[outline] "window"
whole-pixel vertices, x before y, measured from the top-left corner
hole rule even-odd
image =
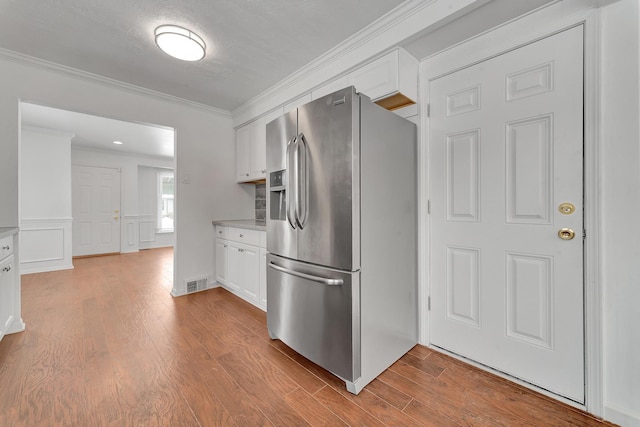
[[[174,173],[172,172],[163,171],[158,173],[158,209],[157,228],[158,232],[174,232]]]

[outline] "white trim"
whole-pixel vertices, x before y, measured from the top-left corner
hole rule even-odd
[[[407,0],[379,19],[287,77],[232,111],[234,129],[249,121],[321,86],[328,81],[341,76],[363,64],[384,54],[406,40],[422,33],[427,33],[429,29],[443,25],[489,2],[491,0]]]
[[[28,224],[49,223],[59,223],[61,222],[66,223],[74,221],[72,217],[56,217],[54,218],[26,218],[20,219],[20,224]],[[21,228],[22,230],[22,225]]]
[[[599,11],[578,1],[564,0],[519,18],[494,30],[477,36],[422,61],[420,65],[420,87],[422,104],[427,105],[429,101],[429,81],[573,27],[584,24],[585,59],[584,125],[585,133],[585,176],[584,180],[585,192],[585,229],[589,231],[585,244],[585,405],[577,406],[597,416],[603,416],[602,343],[602,304],[600,240],[600,207],[599,203],[600,171],[600,80],[599,67],[600,55]],[[420,195],[429,199],[427,162],[428,156],[428,136],[429,120],[424,113],[421,118],[423,145],[427,147],[419,158],[425,170],[421,177],[421,185],[427,190]],[[430,287],[428,276],[428,248],[420,254],[419,275],[422,295],[428,295]],[[429,325],[428,316],[421,320],[420,343],[429,343]],[[428,222],[420,228],[420,240],[428,242],[429,217],[420,214]],[[565,401],[558,396],[551,395],[557,399]],[[425,307],[427,301],[420,301]]]
[[[28,271],[25,271],[24,266],[21,269],[20,274],[22,275],[39,273],[56,271],[69,270],[75,269],[74,268],[73,264],[67,264],[51,267],[45,267],[29,268]]]
[[[70,75],[86,80],[98,83],[109,87],[123,90],[128,92],[150,96],[159,99],[170,102],[220,115],[227,118],[232,115],[229,111],[171,95],[127,83],[92,73],[52,62],[13,51],[4,48],[0,48],[0,58],[42,69],[63,74]]]
[[[640,427],[640,414],[632,414],[625,411],[616,407],[611,406],[607,405],[604,409],[605,418],[608,420],[621,426],[632,427]]]

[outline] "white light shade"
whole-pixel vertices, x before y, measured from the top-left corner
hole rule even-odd
[[[204,42],[199,36],[187,29],[178,26],[170,25],[163,25],[156,28],[155,33],[155,41],[159,48],[169,55],[181,60],[190,61],[197,61],[204,58],[206,46]]]

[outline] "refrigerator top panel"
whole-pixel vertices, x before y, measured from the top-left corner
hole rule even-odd
[[[355,271],[360,268],[359,227],[360,133],[359,124],[360,98],[353,87],[348,87],[304,105],[298,108],[298,138],[300,150],[299,158],[300,168],[298,172],[300,186],[298,190],[300,207],[299,211],[302,222],[298,228],[297,248],[298,252],[297,260],[338,269]]]

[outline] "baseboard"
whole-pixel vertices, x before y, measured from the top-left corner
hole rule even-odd
[[[10,334],[22,332],[25,330],[26,326],[22,318],[19,319],[15,320],[14,320],[11,325],[7,330],[5,334]]]
[[[604,413],[604,419],[624,427],[640,427],[640,414],[632,414],[621,409],[610,406],[605,406]]]

